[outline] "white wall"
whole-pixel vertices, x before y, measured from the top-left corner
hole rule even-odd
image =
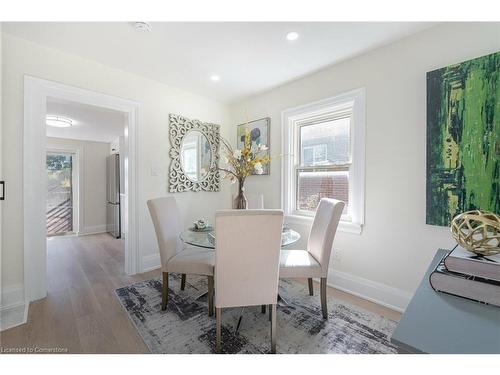
[[[168,113],[177,113],[188,117],[221,124],[222,135],[226,135],[228,127],[228,110],[226,106],[218,102],[189,93],[128,73],[107,67],[101,64],[32,43],[4,33],[3,38],[3,61],[4,74],[2,99],[4,108],[3,117],[5,126],[2,153],[4,160],[4,175],[9,183],[9,197],[4,206],[4,231],[10,235],[3,237],[2,270],[3,286],[23,283],[23,237],[22,166],[23,96],[23,83],[25,74],[128,99],[141,103],[138,122],[138,214],[140,251],[151,267],[156,260],[157,247],[154,231],[146,206],[146,199],[167,195],[167,173],[169,164]],[[228,206],[229,186],[223,182],[222,191],[217,193],[204,192],[176,194],[186,224],[201,216],[211,220],[216,209]],[[151,168],[159,169],[159,174],[152,177]]]
[[[403,308],[421,280],[430,261],[438,248],[450,248],[454,243],[447,228],[425,226],[425,190],[426,78],[426,72],[500,50],[500,24],[487,24],[462,23],[440,25],[395,43],[341,63],[232,106],[232,123],[237,124],[249,120],[271,116],[271,154],[279,155],[281,151],[281,111],[293,107],[333,96],[360,87],[366,87],[367,117],[365,226],[361,235],[338,233],[334,247],[340,251],[340,260],[330,265],[337,271],[330,280],[335,285],[399,309]],[[272,161],[271,176],[255,176],[247,179],[247,192],[264,192],[266,208],[280,207],[280,178],[281,162],[279,158]],[[309,227],[296,227],[301,231],[303,247]],[[231,137],[235,140],[235,129]]]
[[[82,181],[79,181],[80,191],[82,195],[83,206],[79,207],[81,214],[82,222],[79,223],[80,230],[80,234],[86,234],[106,232],[106,201],[107,197],[106,192],[106,159],[110,152],[110,144],[102,142],[81,141],[77,140],[69,139],[47,137],[47,149],[68,149],[81,150],[79,167],[82,168]]]

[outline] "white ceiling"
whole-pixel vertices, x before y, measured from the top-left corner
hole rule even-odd
[[[272,88],[338,62],[400,39],[435,25],[431,23],[366,22],[286,23],[277,22],[248,23],[176,23],[172,22],[152,23],[152,32],[139,32],[133,27],[133,23],[116,22],[90,23],[17,23],[7,22],[2,24],[5,32],[64,51],[97,61],[106,65],[127,71],[189,91],[226,102],[233,102],[243,98]],[[300,33],[300,38],[293,42],[286,40],[285,35],[292,30]],[[221,77],[219,82],[211,82],[210,77],[214,73]]]
[[[74,126],[67,128],[59,128],[47,126],[47,136],[52,137],[101,142],[109,143],[115,140],[119,136],[124,134],[126,114],[121,112],[99,107],[57,99],[49,98],[47,102],[47,115],[57,115],[70,118],[74,121]]]

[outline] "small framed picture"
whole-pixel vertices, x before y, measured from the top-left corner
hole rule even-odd
[[[261,156],[270,155],[270,119],[271,118],[267,117],[262,119],[251,121],[247,123],[238,125],[237,128],[237,148],[242,149],[244,144],[245,134],[245,129],[249,129],[252,143],[252,145],[259,145],[259,144],[267,146],[267,150],[261,153]],[[262,175],[270,175],[270,162],[262,167],[264,171]],[[257,175],[255,171],[251,174]]]

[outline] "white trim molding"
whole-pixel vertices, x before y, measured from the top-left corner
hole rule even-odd
[[[2,288],[0,299],[0,331],[2,331],[23,324],[27,322],[28,303],[24,297],[24,285],[20,284],[17,284]]]
[[[98,225],[94,226],[85,227],[77,234],[80,235],[88,235],[106,233],[107,231],[107,225]]]
[[[134,274],[140,271],[141,262],[140,249],[138,243],[137,201],[140,191],[137,169],[138,163],[138,113],[140,104],[130,100],[108,95],[26,75],[24,81],[24,121],[23,144],[23,209],[24,231],[24,278],[25,298],[28,302],[46,297],[46,274],[47,270],[45,220],[45,193],[47,185],[45,173],[46,129],[46,114],[47,98],[51,97],[105,108],[127,113],[127,121],[125,129],[125,141],[128,145],[128,177],[125,182],[125,193],[128,197],[127,201],[129,218],[127,235],[125,241],[125,273]]]
[[[380,283],[347,273],[334,270],[331,267],[328,271],[328,284],[329,286],[372,302],[399,312],[404,312],[412,297],[412,294],[402,290]],[[142,257],[142,272],[148,272],[160,268],[161,264],[159,254],[151,254]]]
[[[411,293],[383,284],[354,275],[338,271],[329,268],[328,273],[328,285],[332,287],[391,309],[400,312],[404,312],[412,297]]]
[[[142,257],[142,268],[141,272],[146,272],[151,271],[157,269],[161,267],[160,255],[158,254],[152,254],[150,255],[146,255]]]
[[[336,112],[347,112],[351,114],[351,165],[349,169],[352,183],[349,184],[349,195],[350,215],[349,220],[341,220],[338,230],[342,232],[361,234],[365,216],[365,151],[366,113],[365,88],[360,88],[326,99],[282,111],[282,149],[283,155],[281,173],[281,194],[282,200],[281,204],[288,222],[302,224],[312,224],[312,217],[297,214],[295,210],[295,165],[297,161],[297,150],[296,143],[298,138],[296,133],[300,123],[312,118],[324,118]]]

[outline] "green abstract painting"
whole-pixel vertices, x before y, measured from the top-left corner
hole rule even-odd
[[[500,52],[492,54],[450,66],[427,73],[427,171],[426,224],[448,226],[455,215],[468,210],[479,209],[500,213],[499,162],[500,154]]]

